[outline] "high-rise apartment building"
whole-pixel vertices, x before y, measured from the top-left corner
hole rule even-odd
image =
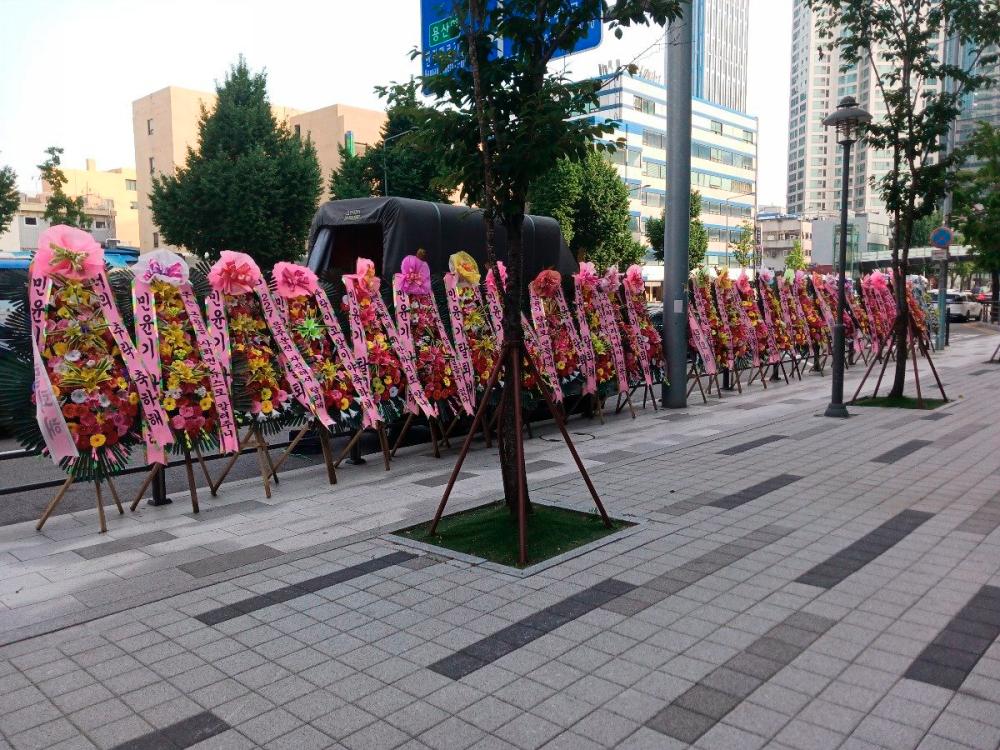
[[[791,62],[787,189],[788,213],[813,217],[839,213],[842,175],[842,153],[834,131],[823,126],[822,122],[845,96],[851,96],[877,120],[885,116],[886,109],[872,65],[867,60],[844,71],[839,48],[827,49],[817,33],[817,22],[821,21],[826,8],[811,10],[807,0],[794,0]],[[857,143],[854,148],[849,179],[848,206],[850,210],[861,213],[885,211],[878,193],[877,181],[891,169],[891,155]],[[883,71],[893,62],[883,59],[876,48],[875,57]],[[931,86],[924,82],[924,89],[929,90]],[[939,42],[943,54],[943,37]]]
[[[988,76],[993,80],[993,87],[983,89],[967,96],[963,103],[963,109],[957,125],[957,143],[962,145],[978,127],[979,122],[986,122],[996,128],[1000,128],[1000,61],[995,60],[989,63],[980,65],[978,71]],[[993,48],[986,52],[988,56],[996,55],[997,50]],[[970,67],[973,61],[966,60]]]
[[[188,147],[197,147],[198,125],[202,106],[210,109],[215,105],[215,94],[168,86],[133,102],[133,127],[138,195],[138,216],[140,247],[144,251],[166,246],[153,220],[149,199],[154,175],[172,174],[177,167],[184,164]],[[337,104],[308,112],[272,104],[274,116],[304,138],[309,136],[316,148],[322,176],[324,197],[331,171],[340,165],[338,146],[344,145],[347,132],[352,132],[355,144],[374,144],[381,139],[380,131],[385,119],[385,112]]]
[[[693,59],[692,92],[695,97],[741,112],[746,111],[747,91],[747,67],[749,28],[749,0],[694,0],[692,5],[693,33]]]

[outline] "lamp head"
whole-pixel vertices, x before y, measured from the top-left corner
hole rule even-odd
[[[859,127],[871,121],[872,115],[858,105],[856,100],[850,95],[841,100],[836,110],[825,118],[822,124],[826,127],[835,127],[839,136],[838,141],[843,144],[852,143],[856,140]]]

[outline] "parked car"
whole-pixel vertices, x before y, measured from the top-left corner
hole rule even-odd
[[[979,321],[983,320],[983,304],[975,299],[971,292],[966,291],[948,290],[946,294],[949,320],[969,321],[974,319]],[[929,290],[930,297],[936,300],[939,290]]]
[[[984,303],[989,302],[991,295],[990,287],[986,286],[979,286],[972,291],[977,302]]]

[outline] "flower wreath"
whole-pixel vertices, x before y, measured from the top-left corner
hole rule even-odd
[[[275,301],[255,261],[247,254],[223,250],[207,276],[211,289],[206,301],[209,320],[219,351],[232,379],[236,416],[239,424],[273,432],[306,415],[310,415],[328,427],[334,424],[324,406],[320,388],[295,346]],[[240,378],[244,366],[246,379]]]
[[[790,274],[790,270],[786,269],[785,275],[777,276],[776,280],[781,316],[785,320],[789,334],[796,349],[801,350],[807,348],[809,341],[809,337],[805,321],[798,309],[797,300],[790,287],[793,278]]]
[[[407,405],[407,392],[415,377],[412,361],[402,356],[395,326],[380,294],[381,281],[375,273],[373,261],[358,257],[355,274],[345,274],[343,278],[346,292],[341,302],[342,307],[348,314],[350,331],[355,357],[361,359],[367,368],[372,397],[382,423],[390,423],[402,417]]]
[[[594,263],[582,262],[578,273],[573,275],[575,290],[575,306],[581,337],[581,348],[589,350],[589,356],[593,358],[598,396],[603,399],[613,392],[628,393],[629,387],[624,349],[619,326],[609,296],[609,290],[613,284],[617,290],[617,268],[611,276],[598,277]]]
[[[525,351],[522,361],[521,371],[522,387],[522,401],[529,402],[541,397],[539,377],[543,379],[554,400],[560,401],[563,393],[554,386],[558,383],[558,378],[551,375],[554,371],[554,367],[550,369],[544,362],[544,355],[538,334],[528,321],[526,316],[522,311],[521,320]],[[497,260],[494,268],[488,270],[485,283],[487,305],[490,316],[490,320],[498,345],[503,344],[503,297],[507,283],[507,272],[504,262]],[[529,364],[529,359],[536,365],[533,369]]]
[[[394,275],[393,282],[397,331],[406,356],[415,364],[416,379],[431,410],[427,409],[416,399],[426,416],[447,418],[462,411],[474,415],[474,400],[470,382],[456,365],[456,356],[438,311],[431,287],[430,267],[419,255],[409,255],[402,260],[400,273]],[[416,395],[416,389],[410,391]]]
[[[180,256],[168,250],[157,250],[142,256],[132,268],[133,276],[132,289],[136,339],[142,362],[159,388],[160,404],[166,413],[173,433],[175,450],[195,447],[209,449],[220,446],[223,452],[236,452],[239,447],[236,424],[221,358],[210,335],[189,279],[189,267]],[[155,445],[148,446],[147,459],[149,463],[166,463],[165,451]]]
[[[649,318],[645,297],[645,283],[642,276],[642,268],[637,264],[633,264],[626,270],[623,283],[628,338],[631,348],[636,354],[641,375],[646,385],[651,385],[662,382],[664,378],[665,368],[661,335]]]
[[[796,270],[792,284],[792,289],[798,313],[805,322],[810,341],[814,347],[830,352],[831,348],[830,338],[831,332],[829,324],[821,314],[809,293],[807,275],[803,270]]]
[[[745,269],[743,269],[735,284],[737,299],[742,314],[746,319],[754,336],[756,343],[757,350],[762,360],[766,359],[766,364],[772,365],[780,362],[780,355],[772,326],[762,313],[753,286],[750,281]]]
[[[477,394],[482,395],[496,362],[498,355],[497,337],[492,325],[489,312],[480,291],[480,271],[474,257],[463,251],[451,255],[449,259],[449,272],[444,275],[444,283],[450,322],[455,343],[456,365],[463,387],[472,389],[471,396],[473,404]]]
[[[693,302],[693,307],[703,330],[710,335],[713,347],[713,352],[716,362],[731,370],[734,369],[734,355],[731,336],[728,327],[728,320],[721,318],[712,298],[711,285],[708,273],[703,269],[693,271],[690,291]]]
[[[596,368],[591,368],[581,342],[581,338],[572,321],[561,286],[561,276],[557,270],[542,270],[529,285],[529,300],[531,315],[540,350],[542,371],[553,385],[554,399],[559,402],[582,381],[585,381],[583,393],[596,393]]]
[[[173,439],[165,414],[158,403],[156,385],[144,367],[113,300],[111,285],[105,271],[102,249],[87,232],[58,224],[42,233],[29,273],[28,304],[34,372],[34,396],[37,424],[49,456],[76,479],[101,479],[120,471],[128,461],[131,448],[145,437],[147,446],[166,447]]]
[[[765,320],[769,328],[773,333],[775,350],[781,355],[794,351],[794,343],[790,329],[790,325],[784,312],[785,308],[774,285],[776,275],[769,269],[762,269],[759,273],[757,279]]]
[[[720,316],[727,322],[731,338],[734,361],[737,365],[744,366],[749,358],[755,368],[760,366],[759,352],[756,339],[745,311],[737,297],[734,282],[726,271],[715,279],[715,296],[719,309]]]
[[[355,430],[362,426],[374,426],[378,420],[378,413],[371,395],[364,362],[356,357],[348,346],[328,295],[319,285],[315,273],[309,268],[286,262],[278,262],[272,270],[272,284],[276,300],[284,310],[292,340],[319,385],[326,410],[338,427],[344,430]]]

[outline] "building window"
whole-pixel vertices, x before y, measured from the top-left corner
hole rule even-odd
[[[149,171],[151,175],[155,175],[155,161],[154,157],[149,157]]]
[[[655,102],[640,96],[634,96],[634,109],[641,112],[652,115],[655,114]]]
[[[104,220],[95,220],[94,225],[95,229],[107,229],[107,222]]]
[[[294,126],[294,130],[295,134],[297,137],[301,137],[301,128],[300,124],[295,124]]]
[[[659,149],[665,149],[665,135],[664,133],[652,130],[643,130],[643,146],[646,146]]]
[[[131,203],[130,201],[130,209],[133,210],[137,210],[138,208],[138,204],[136,201],[132,201]]]
[[[152,243],[154,249],[160,247],[160,238],[158,233],[154,232],[152,236]]]
[[[153,119],[151,119],[153,118],[147,119],[147,134],[151,136],[154,132]]]
[[[712,120],[711,123],[711,131],[716,134],[723,134],[723,126],[721,122],[716,121]]]
[[[37,217],[26,217],[28,216],[22,218],[25,225],[32,226],[37,226]]]
[[[137,180],[127,179],[125,181],[126,190],[134,192],[137,190]]]
[[[647,161],[644,164],[643,174],[648,177],[652,177],[658,179],[665,179],[665,172],[666,170],[665,165]]]
[[[629,228],[631,232],[638,232],[640,227],[639,222],[639,216],[632,215],[629,219]]]

